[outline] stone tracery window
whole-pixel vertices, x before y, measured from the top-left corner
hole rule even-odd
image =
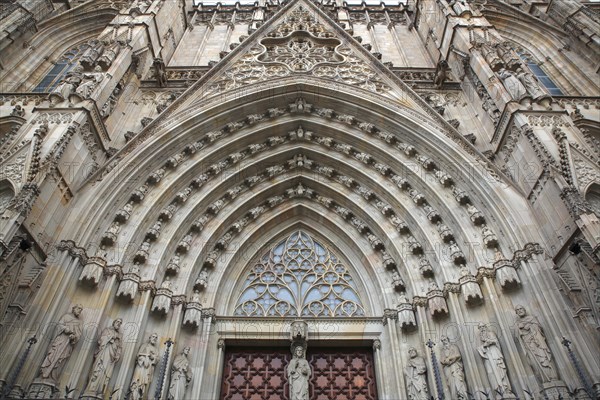
[[[86,43],[75,46],[70,49],[61,56],[55,64],[53,68],[49,71],[38,85],[34,88],[33,92],[48,92],[54,88],[66,73],[72,69],[77,63],[85,51],[90,46]]]
[[[344,317],[364,315],[364,308],[358,295],[356,285],[347,268],[334,253],[303,231],[296,231],[286,239],[280,242],[262,256],[249,272],[240,296],[236,304],[235,315],[242,316],[293,316],[316,317]]]

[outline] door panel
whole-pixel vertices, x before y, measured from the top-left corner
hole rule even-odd
[[[223,378],[220,400],[289,400],[289,390],[287,380],[286,368],[291,358],[289,348],[265,349],[261,348],[247,349],[227,348],[225,356]],[[376,400],[377,398],[373,359],[371,349],[350,348],[336,349],[309,348],[307,356],[312,372],[309,388],[311,400]]]

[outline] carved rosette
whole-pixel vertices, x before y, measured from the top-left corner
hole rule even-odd
[[[99,257],[90,257],[84,267],[80,275],[79,280],[81,282],[85,282],[90,284],[93,286],[97,286],[102,278],[103,272],[106,265],[106,261]]]

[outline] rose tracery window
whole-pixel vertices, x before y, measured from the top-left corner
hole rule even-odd
[[[296,231],[262,256],[249,273],[235,309],[235,315],[244,316],[302,316],[309,317],[316,316],[335,317],[364,316],[364,308],[358,296],[356,286],[346,266],[342,264],[339,258],[328,249],[303,231]]]

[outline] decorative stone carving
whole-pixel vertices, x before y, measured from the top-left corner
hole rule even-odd
[[[496,279],[504,289],[513,289],[520,286],[521,283],[516,270],[514,267],[513,262],[502,258],[498,259],[498,257],[502,257],[501,253],[497,252],[496,256],[498,260],[494,263],[494,267],[496,271]]]
[[[447,383],[450,390],[451,396],[452,399],[461,400],[469,400],[461,352],[457,345],[450,342],[446,336],[442,336],[441,339],[442,347],[440,361],[443,368]]]
[[[73,350],[80,338],[82,333],[82,326],[80,316],[83,309],[79,304],[73,306],[71,312],[63,315],[58,322],[54,338],[49,347],[49,349],[41,365],[40,374],[41,378],[52,382],[57,383],[63,368],[65,362],[70,357]]]
[[[305,347],[299,344],[292,347],[293,355],[292,359],[287,367],[287,373],[289,388],[289,396],[290,400],[309,400],[309,381],[311,373],[311,368],[305,357]]]
[[[185,347],[181,353],[175,357],[171,370],[171,377],[168,396],[168,400],[184,400],[186,389],[192,379],[193,375],[190,367],[188,358],[190,351],[190,347]]]
[[[483,215],[474,205],[469,203],[467,206],[467,212],[469,213],[471,221],[477,226],[481,225],[485,223],[485,219]]]
[[[129,301],[133,301],[137,293],[140,281],[139,268],[138,264],[134,264],[127,273],[125,273],[119,285],[117,292],[117,297],[128,298]]]
[[[171,204],[166,207],[160,211],[159,215],[159,219],[164,221],[168,221],[171,220],[177,209],[177,207],[175,204]]]
[[[429,286],[429,290],[427,293],[427,302],[430,313],[433,317],[442,317],[447,315],[449,311],[447,305],[446,300],[443,293],[434,281],[432,281]]]
[[[191,246],[192,240],[193,242],[193,238],[192,234],[188,233],[179,243],[177,247],[177,251],[182,254],[184,254],[188,252]]]
[[[444,242],[445,243],[449,243],[453,241],[454,241],[454,235],[451,229],[446,225],[438,221],[437,228],[441,238]]]
[[[132,380],[129,387],[130,393],[130,399],[135,400],[142,400],[146,398],[148,389],[152,380],[155,366],[158,360],[158,349],[157,345],[158,341],[158,335],[154,332],[149,338],[147,343],[143,344],[140,348],[137,355]]]
[[[478,348],[478,352],[483,359],[489,382],[492,387],[493,396],[497,399],[516,398],[512,391],[507,369],[499,340],[494,332],[490,330],[488,325],[484,324],[480,324],[478,328],[480,332],[479,337],[481,345]]]
[[[513,99],[519,101],[528,93],[520,80],[515,77],[513,73],[503,68],[499,72],[499,76],[502,80],[505,87]]]
[[[475,305],[479,304],[483,302],[483,294],[475,276],[471,275],[467,267],[463,265],[460,270],[461,276],[459,279],[464,300],[469,305]]]
[[[127,202],[123,207],[123,208],[118,211],[115,217],[115,221],[122,223],[126,222],[129,218],[130,217],[133,210],[133,206],[131,202]]]
[[[83,69],[80,65],[76,65],[72,70],[68,72],[60,83],[51,91],[49,95],[50,107],[53,107],[60,102],[68,100],[71,94],[73,94],[81,82],[83,77]]]
[[[409,331],[413,330],[417,327],[415,315],[413,306],[408,300],[404,294],[401,294],[399,304],[397,308],[398,316],[398,322],[400,326],[403,331]]]
[[[157,291],[152,304],[151,311],[162,314],[167,314],[171,304],[172,292],[171,288],[172,284],[171,284],[169,276],[166,276],[163,281],[160,288]]]
[[[482,236],[484,244],[487,248],[493,248],[497,247],[498,243],[498,240],[496,236],[490,228],[485,224],[483,224],[482,227]]]
[[[154,223],[154,225],[147,231],[145,236],[146,240],[154,241],[159,237],[161,230],[162,226],[162,222],[159,220]]]
[[[517,77],[531,97],[534,99],[537,99],[541,97],[548,96],[545,91],[541,88],[539,83],[536,78],[532,73],[521,68],[516,69]]]
[[[11,116],[23,118],[25,114],[25,111],[22,106],[17,104],[12,110],[10,114]]]
[[[516,327],[519,339],[527,355],[527,359],[539,378],[545,383],[559,380],[558,371],[553,360],[551,349],[549,347],[542,327],[538,320],[535,316],[528,316],[525,308],[520,305],[514,308],[517,315]]]
[[[177,252],[170,260],[166,268],[166,273],[172,274],[176,274],[178,273],[180,269],[181,257]]]
[[[405,283],[396,269],[392,269],[392,285],[395,291],[404,291],[406,287]]]
[[[117,238],[117,236],[120,230],[120,226],[119,222],[115,221],[113,221],[105,233],[102,237],[101,242],[106,245],[113,245]]]
[[[120,360],[122,353],[122,335],[120,331],[123,320],[119,318],[114,320],[111,327],[108,327],[103,330],[98,340],[98,347],[94,354],[94,359],[86,390],[84,395],[98,396],[103,397],[105,391],[110,381],[116,363]]]
[[[70,97],[74,103],[86,99],[90,98],[92,94],[98,85],[104,78],[104,74],[99,66],[97,66],[94,71],[94,73],[87,73],[83,74],[82,81],[80,85],[76,89],[74,93]]]
[[[195,282],[194,287],[197,290],[204,290],[207,288],[208,284],[208,271],[204,269],[202,269],[199,274]]]
[[[148,178],[147,182],[151,184],[155,185],[160,182],[165,175],[166,172],[164,168],[159,168],[159,169],[152,173]]]
[[[188,326],[197,327],[201,325],[202,317],[202,306],[200,302],[200,292],[197,290],[195,290],[190,301],[186,305],[184,317],[183,324]]]
[[[306,321],[300,320],[296,320],[292,322],[290,329],[290,340],[293,342],[308,342],[308,325]]]
[[[142,185],[132,193],[130,198],[133,202],[140,203],[145,197],[149,190],[148,185],[144,184],[145,185]]]
[[[404,372],[406,379],[406,388],[409,400],[429,400],[429,397],[427,381],[427,368],[425,359],[419,356],[415,348],[411,347],[408,352],[409,358],[406,363],[406,367],[404,368]]]
[[[432,277],[434,274],[433,268],[428,260],[425,256],[421,256],[419,262],[419,270],[421,274],[425,277]]]
[[[455,263],[453,264],[460,265],[465,264],[466,261],[464,253],[461,251],[457,244],[453,241],[451,241],[448,250],[449,256],[450,254],[450,259]]]
[[[144,241],[139,247],[134,256],[134,262],[142,264],[145,263],[149,256],[150,244],[150,242],[146,241]]]
[[[97,286],[100,282],[102,278],[104,270],[106,266],[106,261],[99,257],[90,257],[87,262],[84,266],[80,275],[79,280],[81,282],[85,282],[89,283],[93,286]]]

